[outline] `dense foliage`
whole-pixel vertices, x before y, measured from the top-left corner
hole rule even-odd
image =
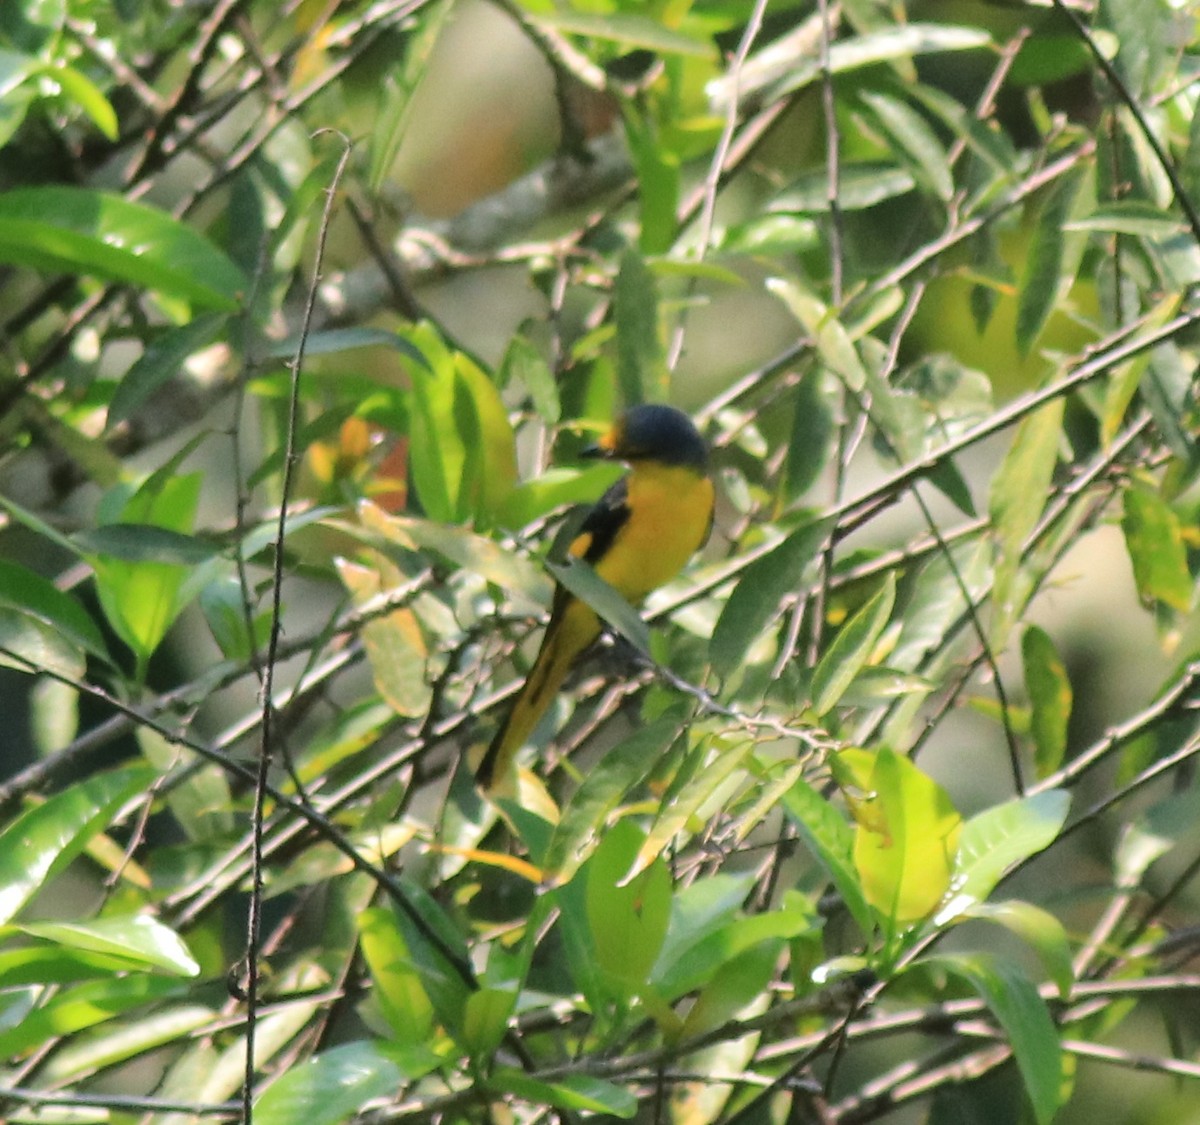
[[[623,1118],[701,1122],[1194,1120],[1197,1112],[1197,675],[1200,490],[1194,284],[1200,280],[1200,10],[1186,0],[665,0],[33,1],[0,5],[0,692],[5,700],[0,798],[0,1115],[6,1120],[296,1123]],[[639,618],[560,555],[574,505],[596,499],[619,469],[576,458],[625,404],[658,399],[688,409],[711,443],[720,498],[713,540]],[[483,800],[469,768],[535,653],[554,574],[613,623],[538,730],[514,799]]]

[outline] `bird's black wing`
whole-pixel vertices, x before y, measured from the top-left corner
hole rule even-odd
[[[609,488],[588,512],[572,545],[571,553],[593,565],[607,553],[621,528],[629,519],[628,493],[627,478],[622,478]]]

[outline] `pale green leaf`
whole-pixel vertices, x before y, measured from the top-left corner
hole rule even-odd
[[[818,715],[825,715],[838,703],[862,668],[871,660],[875,645],[890,619],[895,599],[895,573],[889,572],[879,590],[843,626],[814,669],[811,687],[813,705]]]
[[[974,903],[985,901],[1008,871],[1050,845],[1057,837],[1065,821],[1070,805],[1070,793],[1055,789],[1027,797],[1014,799],[986,810],[969,819],[963,826],[951,884],[951,897],[941,909],[936,920],[940,924]]]
[[[1038,776],[1044,777],[1059,767],[1065,750],[1073,696],[1066,668],[1048,634],[1038,626],[1029,626],[1022,636],[1022,654],[1026,686],[1031,702],[1031,731],[1034,741]]]

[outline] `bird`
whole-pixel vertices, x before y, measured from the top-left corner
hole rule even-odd
[[[597,574],[636,607],[652,591],[674,578],[710,535],[716,494],[708,470],[708,447],[688,415],[666,404],[639,404],[626,410],[603,438],[583,451],[584,456],[625,462],[631,471],[609,488],[587,514],[566,553],[591,565]],[[577,659],[600,635],[603,623],[594,609],[560,584],[556,587],[549,622],[531,670],[476,768],[475,781],[482,791],[490,793],[509,775],[515,756],[528,739]]]

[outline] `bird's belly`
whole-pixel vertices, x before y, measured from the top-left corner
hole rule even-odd
[[[628,501],[632,514],[619,532],[611,548],[596,565],[598,574],[633,603],[639,602],[650,592],[674,578],[707,537],[713,504],[713,487],[710,481],[688,470],[667,468],[651,474],[635,474],[630,481]]]

